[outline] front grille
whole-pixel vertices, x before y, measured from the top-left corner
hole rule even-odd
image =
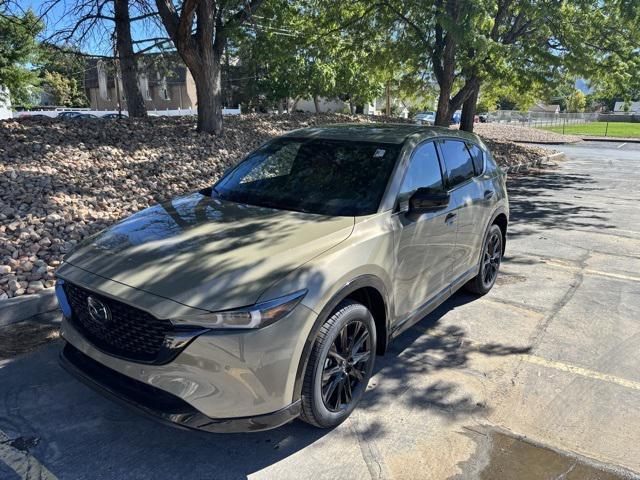
[[[166,336],[172,328],[172,324],[167,320],[160,320],[146,312],[118,301],[101,296],[72,284],[65,282],[63,286],[73,313],[70,321],[79,332],[89,341],[102,351],[121,357],[137,361],[148,362],[155,360],[159,353]],[[89,315],[88,299],[90,295],[106,305],[111,314],[111,318],[106,322],[97,321]]]

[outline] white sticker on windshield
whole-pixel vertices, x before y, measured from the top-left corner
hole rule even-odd
[[[376,150],[373,156],[375,158],[380,158],[385,156],[386,150],[382,149],[376,149]]]

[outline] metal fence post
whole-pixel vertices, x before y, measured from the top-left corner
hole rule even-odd
[[[605,137],[607,137],[608,133],[608,127],[609,123],[607,120],[605,128]]]

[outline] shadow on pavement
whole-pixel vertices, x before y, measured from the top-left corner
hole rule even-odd
[[[526,225],[528,231],[542,231],[546,229],[563,230],[572,230],[591,227],[604,228],[616,228],[610,222],[611,210],[591,205],[585,203],[576,205],[576,201],[561,201],[553,192],[563,190],[578,194],[606,189],[594,186],[598,183],[590,174],[569,173],[549,168],[544,170],[538,171],[533,175],[519,175],[508,182],[508,190],[510,205],[510,224],[515,225]],[[516,237],[527,232],[510,230],[509,237]]]

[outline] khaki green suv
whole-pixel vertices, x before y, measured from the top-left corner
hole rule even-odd
[[[266,143],[233,168],[210,188],[150,207],[87,239],[68,255],[58,272],[57,294],[64,316],[61,332],[66,343],[60,357],[64,366],[95,388],[142,411],[179,426],[217,432],[272,429],[298,417],[317,427],[333,427],[344,421],[361,399],[374,370],[375,355],[384,355],[389,342],[426,315],[463,286],[480,295],[493,287],[505,246],[509,210],[504,175],[479,137],[461,131],[413,125],[362,124],[315,127],[294,131]]]

